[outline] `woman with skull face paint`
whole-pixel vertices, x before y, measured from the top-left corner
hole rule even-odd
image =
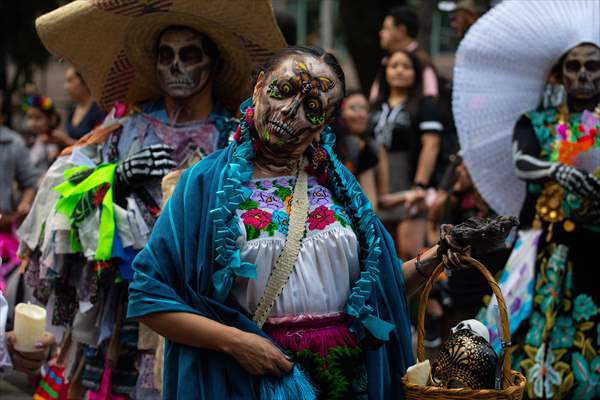
[[[457,265],[456,250],[450,245],[447,255],[436,245],[419,259],[400,264],[392,241],[375,214],[353,175],[342,165],[333,151],[334,135],[326,125],[332,121],[344,92],[344,74],[333,56],[318,48],[290,47],[276,54],[258,75],[252,97],[242,107],[244,115],[234,141],[227,149],[206,159],[185,173],[155,228],[151,240],[134,262],[135,276],[129,292],[128,316],[137,318],[168,338],[165,366],[165,393],[168,398],[183,398],[192,388],[204,398],[316,398],[307,378],[317,388],[319,399],[366,397],[381,399],[403,398],[399,380],[413,360],[406,295],[414,293],[442,259],[451,265]]]
[[[600,238],[600,107],[600,28],[595,18],[600,12],[600,2],[551,1],[546,2],[503,2],[483,17],[470,29],[460,47],[455,71],[454,110],[464,161],[479,192],[496,212],[520,216],[519,238],[498,281],[510,313],[509,328],[514,346],[498,339],[497,307],[493,301],[479,316],[488,326],[495,350],[511,347],[513,366],[527,377],[527,397],[538,399],[590,399],[599,397],[597,388],[589,384],[597,378],[600,344],[600,298],[595,270],[590,267],[597,258],[594,249]],[[546,82],[562,87],[563,96],[542,96]],[[540,46],[540,38],[544,38],[544,46]]]
[[[559,60],[552,73],[564,87],[567,96],[557,105],[530,111],[520,119],[514,130],[514,159],[518,177],[526,181],[528,190],[520,217],[523,228],[543,229],[538,248],[532,319],[515,334],[524,358],[520,365],[528,373],[530,398],[592,398],[584,395],[586,382],[580,381],[577,375],[582,365],[597,365],[597,355],[600,350],[600,312],[600,293],[597,287],[596,271],[590,265],[597,257],[592,243],[600,243],[600,141],[598,137],[600,126],[600,48],[593,44],[583,43],[571,49]],[[550,390],[543,391],[533,387],[539,379],[535,366],[538,362],[540,348],[561,352],[546,366],[553,375]],[[559,364],[564,367],[558,372]]]
[[[511,341],[500,341],[497,303],[493,300],[479,316],[488,326],[494,349],[512,351],[513,368],[527,377],[527,397],[539,399],[590,399],[599,397],[598,386],[593,384],[598,376],[600,341],[600,296],[597,285],[595,244],[600,243],[600,121],[600,20],[600,3],[595,1],[574,2],[570,1],[526,2],[504,1],[480,18],[469,30],[457,53],[454,80],[453,110],[462,148],[462,158],[478,191],[496,213],[521,216],[518,239],[498,282],[509,310]],[[550,90],[551,96],[544,96],[544,86],[549,82],[563,86],[564,97],[553,95],[562,91]]]

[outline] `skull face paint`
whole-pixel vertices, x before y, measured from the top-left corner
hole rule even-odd
[[[582,44],[570,50],[565,58],[562,66],[563,84],[569,96],[579,100],[586,100],[594,97],[600,95],[600,49],[594,45],[590,44]]]
[[[323,130],[334,112],[341,95],[341,90],[336,83],[336,76],[330,67],[320,60],[311,56],[294,55],[283,60],[274,68],[263,76],[260,84],[254,94],[254,101],[256,112],[255,126],[263,144],[268,150],[280,152],[284,156],[297,155],[302,153],[306,148]]]
[[[207,55],[203,46],[203,35],[195,30],[184,27],[170,27],[165,30],[161,36],[157,48],[157,55],[156,68],[159,85],[165,94],[175,99],[184,99],[202,91],[210,81],[212,66],[214,61]]]

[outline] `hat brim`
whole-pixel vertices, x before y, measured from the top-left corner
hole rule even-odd
[[[215,92],[220,100],[232,106],[249,94],[251,72],[258,64],[262,63],[275,52],[286,45],[283,36],[276,23],[270,0],[244,0],[226,1],[204,0],[145,0],[103,1],[75,0],[36,19],[36,28],[43,43],[50,52],[71,62],[84,78],[93,96],[103,108],[108,109],[116,102],[134,103],[162,96],[155,77],[154,47],[159,34],[167,27],[172,25],[187,26],[204,33],[215,43],[223,58],[223,69],[215,78]]]

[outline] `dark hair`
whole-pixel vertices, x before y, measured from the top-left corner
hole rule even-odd
[[[345,99],[351,96],[356,95],[361,95],[367,97],[365,93],[361,90],[357,89],[351,89],[346,91],[344,98]]]
[[[406,27],[407,33],[410,37],[415,38],[418,36],[419,30],[419,22],[417,14],[410,8],[405,6],[396,6],[388,10],[386,16],[391,16],[394,20],[395,26],[401,26],[401,25]]]
[[[84,86],[89,89],[89,88],[82,74],[74,67],[73,68],[73,69],[76,75]]]
[[[395,53],[401,53],[405,55],[410,59],[414,72],[414,83],[408,88],[407,97],[407,109],[411,114],[416,111],[423,95],[422,84],[422,71],[421,64],[417,56],[413,53],[403,50],[396,50],[388,55],[388,63]],[[374,108],[379,108],[381,104],[387,101],[391,92],[390,86],[386,78],[387,63],[378,78],[379,92],[376,100],[374,103]]]
[[[26,111],[31,108],[35,108],[44,114],[48,118],[49,122],[49,128],[52,130],[56,129],[60,124],[61,118],[59,114],[56,110],[53,102],[48,96],[28,96],[25,100],[22,105],[22,109]]]
[[[341,101],[346,95],[346,89],[345,74],[336,57],[332,54],[319,47],[313,46],[289,46],[291,47],[284,48],[272,55],[267,62],[260,67],[255,74],[253,81],[253,87],[256,83],[256,81],[260,72],[268,73],[269,72],[280,64],[283,60],[292,55],[307,55],[323,61],[325,63],[330,67],[337,77],[342,90],[342,94],[336,106],[336,113],[339,109]]]

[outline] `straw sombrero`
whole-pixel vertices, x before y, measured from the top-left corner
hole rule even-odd
[[[453,110],[464,161],[476,186],[486,201],[497,213],[505,215],[518,215],[526,193],[525,183],[517,178],[513,161],[512,135],[514,127],[521,115],[536,108],[540,102],[550,69],[566,51],[583,42],[589,42],[600,46],[600,0],[536,0],[516,1],[502,2],[477,21],[470,29],[458,48],[454,73]]]
[[[250,76],[253,68],[267,59],[272,53],[285,46],[285,41],[276,23],[269,0],[77,0],[38,18],[36,22],[37,31],[43,43],[50,52],[71,62],[83,76],[93,95],[104,108],[109,109],[116,101],[136,102],[159,97],[161,93],[155,79],[154,47],[159,35],[166,27],[174,25],[190,27],[207,35],[217,46],[223,58],[223,68],[216,79],[215,90],[220,100],[227,103],[240,101],[250,94]]]

